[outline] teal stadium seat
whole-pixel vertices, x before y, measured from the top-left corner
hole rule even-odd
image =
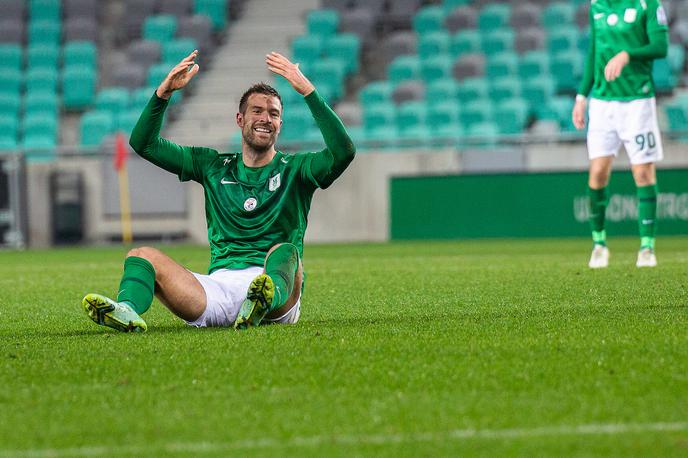
[[[475,101],[488,100],[488,91],[489,87],[486,78],[475,77],[477,78],[466,78],[459,83],[457,91],[457,99],[463,104],[467,104]]]
[[[132,91],[130,99],[130,108],[138,110],[139,115],[140,114],[152,97],[157,87],[149,86],[147,87],[139,88]]]
[[[143,25],[143,39],[156,41],[164,45],[170,41],[175,37],[177,26],[177,18],[172,15],[161,15],[154,15],[146,18]]]
[[[95,109],[98,111],[108,111],[112,114],[114,119],[122,112],[128,109],[130,101],[130,94],[127,89],[120,87],[111,87],[102,89],[97,93],[95,103]]]
[[[387,75],[390,82],[396,85],[406,81],[420,79],[420,58],[416,55],[399,55],[389,65],[387,69]]]
[[[18,149],[19,145],[16,137],[4,132],[0,132],[0,154],[5,154],[10,153]]]
[[[29,23],[28,36],[28,45],[38,45],[42,44],[56,46],[60,45],[61,37],[61,24],[59,21],[45,20],[33,20]]]
[[[38,134],[25,135],[22,140],[21,146],[25,151],[25,156],[28,162],[49,162],[55,160],[55,149],[57,145],[56,137],[40,133]]]
[[[62,75],[62,101],[65,108],[69,110],[80,110],[90,106],[94,103],[97,81],[97,74],[94,68],[88,66],[78,65],[70,65],[64,68]]]
[[[683,45],[676,43],[671,43],[668,48],[667,59],[674,75],[678,76],[682,74],[685,66],[685,49]]]
[[[535,109],[531,109],[537,119],[557,122],[559,126],[562,130],[569,130],[573,129],[571,116],[574,104],[574,98],[571,96],[555,96],[549,99],[547,104],[539,106]]]
[[[682,133],[681,137],[684,141],[688,139],[688,98],[680,98],[665,105],[665,111],[668,123],[669,131],[676,133]]]
[[[504,52],[513,50],[515,35],[513,30],[509,28],[506,29],[496,30],[490,32],[484,31],[481,42],[481,50],[488,56]]]
[[[0,94],[20,94],[24,85],[24,80],[22,71],[17,69],[0,66]]]
[[[462,55],[476,53],[481,51],[481,34],[476,30],[460,30],[451,37],[450,46],[450,52],[452,57],[456,58]]]
[[[314,84],[319,88],[320,95],[326,95],[326,100],[334,101],[342,96],[344,92],[345,64],[340,60],[328,58],[323,58],[313,64],[311,68],[310,74],[314,80]],[[329,94],[326,93],[329,89]]]
[[[575,26],[563,26],[559,28],[551,30],[548,36],[548,41],[547,43],[550,56],[554,56],[562,52],[567,52],[579,49],[578,48],[578,40],[580,33]]]
[[[421,36],[430,33],[442,30],[445,17],[445,13],[443,7],[436,5],[429,5],[420,9],[412,19],[412,23],[414,31]]]
[[[59,113],[59,101],[57,95],[53,92],[48,92],[41,91],[37,92],[30,92],[25,95],[24,102],[24,110],[25,116],[28,116],[37,113],[51,114],[52,116],[57,117]]]
[[[500,29],[511,26],[509,24],[511,13],[511,5],[503,3],[496,3],[494,4],[488,4],[480,10],[478,18],[478,28],[484,32],[494,31]]]
[[[556,88],[558,92],[575,92],[582,78],[584,64],[585,58],[584,54],[576,49],[566,52],[562,52],[554,56],[551,62],[550,71],[556,82]]]
[[[158,87],[165,78],[171,69],[169,65],[165,63],[153,64],[149,69],[147,80],[147,86],[152,87]]]
[[[324,55],[329,58],[339,60],[345,64],[346,75],[358,72],[359,68],[359,59],[361,43],[357,35],[349,33],[340,33],[327,39],[324,49]]]
[[[396,112],[396,108],[393,103],[385,102],[381,102],[364,107],[363,118],[363,123],[367,132],[380,130],[385,128],[396,132],[395,124]]]
[[[471,101],[462,106],[460,114],[460,121],[468,130],[474,125],[492,121],[494,109],[488,98]]]
[[[517,134],[522,133],[526,125],[528,118],[529,110],[529,106],[527,102],[520,98],[513,98],[500,102],[495,108],[493,121],[496,123],[501,134]]]
[[[336,10],[328,9],[317,9],[309,12],[306,19],[306,23],[308,34],[318,36],[322,38],[327,38],[336,34],[339,24],[339,15]]]
[[[52,139],[54,147],[56,142],[58,129],[58,118],[56,115],[48,113],[32,113],[24,116],[22,124],[22,131],[24,138],[31,137],[43,137]]]
[[[459,83],[453,77],[446,77],[434,81],[426,85],[426,92],[425,96],[428,103],[433,104],[449,101],[454,104],[458,99],[458,91]]]
[[[22,104],[21,97],[19,92],[12,93],[0,93],[0,116],[5,116],[18,117]]]
[[[29,13],[32,21],[38,20],[61,21],[61,0],[29,0]]]
[[[197,48],[197,44],[195,40],[190,38],[179,38],[163,43],[162,48],[162,63],[168,65],[168,71]]]
[[[486,76],[490,79],[500,78],[506,76],[516,75],[518,66],[518,57],[514,52],[508,51],[499,53],[488,56],[486,67]]]
[[[426,84],[429,84],[437,80],[441,80],[451,76],[452,63],[453,63],[450,57],[446,55],[439,55],[432,58],[425,59],[420,62],[420,71],[421,77]]]
[[[56,68],[36,68],[27,70],[25,84],[27,92],[40,91],[48,91],[57,92],[58,74]]]
[[[82,65],[93,69],[97,69],[97,50],[94,43],[86,41],[71,41],[64,46],[63,53],[63,65],[67,67],[75,65]]]
[[[313,63],[321,57],[323,53],[323,41],[319,36],[311,35],[302,35],[295,38],[292,43],[292,55],[293,61],[306,66]]]
[[[489,96],[492,102],[496,105],[505,101],[521,97],[522,85],[520,78],[513,76],[505,76],[500,78],[495,79],[490,81]]]
[[[545,51],[535,50],[525,53],[520,59],[518,63],[518,76],[523,79],[538,78],[542,75],[549,74],[550,61],[549,54]]]
[[[529,102],[531,107],[535,109],[540,106],[544,106],[548,104],[556,92],[556,83],[552,76],[543,76],[537,79],[530,79],[523,82],[522,89],[522,97]]]
[[[425,101],[413,101],[405,102],[397,107],[396,125],[399,132],[403,132],[406,130],[420,126],[425,126],[428,113],[428,108]]]
[[[666,58],[654,61],[653,66],[653,71],[652,73],[656,91],[662,93],[667,93],[673,91],[673,90],[677,84],[677,78],[668,59]]]
[[[460,108],[458,103],[453,100],[448,100],[437,103],[431,104],[428,109],[429,128],[433,136],[435,137],[438,144],[452,144],[464,135],[463,128],[460,122]]]
[[[114,117],[110,111],[87,111],[81,118],[80,124],[81,146],[98,146],[106,136],[114,132],[116,126]]]
[[[116,117],[116,121],[117,129],[122,132],[128,137],[136,124],[140,116],[142,110],[135,108],[130,108],[120,112]]]
[[[586,29],[579,34],[577,42],[577,49],[586,55],[586,57],[589,50],[590,42],[590,32]]]
[[[466,145],[475,148],[490,148],[495,146],[499,140],[499,129],[496,123],[492,121],[487,121],[483,122],[477,123],[471,125],[466,128],[466,132],[468,144]]]
[[[436,32],[431,32],[419,37],[418,41],[417,50],[419,57],[423,60],[441,55],[451,58],[450,53],[450,36],[448,32],[444,31],[434,31]]]
[[[283,112],[283,124],[280,136],[281,141],[301,141],[305,140],[304,133],[314,126],[314,121],[309,109],[302,103],[293,103],[293,104],[285,106]]]
[[[472,1],[473,0],[443,0],[442,2],[442,6],[445,12],[445,13],[449,13],[455,9],[462,6],[470,5]]]
[[[39,44],[37,45],[31,45],[28,47],[27,58],[27,65],[28,69],[34,69],[43,68],[54,69],[58,67],[58,63],[60,56],[60,49],[58,45]]]
[[[194,0],[194,13],[205,15],[210,18],[214,29],[217,31],[224,29],[227,24],[227,18],[228,14],[227,7],[227,0]]]
[[[15,115],[6,115],[0,113],[0,135],[5,137],[9,137],[14,139],[15,143],[18,135],[19,129],[19,118]]]
[[[11,43],[0,43],[0,62],[3,62],[3,67],[18,70],[22,70],[24,61],[23,48],[19,44]]]
[[[554,30],[567,25],[573,25],[574,23],[576,11],[576,7],[573,3],[557,2],[555,3],[550,3],[543,11],[541,17],[541,24],[547,29]]]
[[[364,110],[366,107],[381,103],[391,103],[391,97],[394,87],[389,81],[385,80],[381,81],[374,81],[363,87],[359,93],[359,101]]]

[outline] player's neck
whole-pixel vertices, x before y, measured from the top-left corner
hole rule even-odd
[[[258,167],[262,167],[270,163],[274,157],[276,153],[274,146],[267,150],[263,151],[259,151],[255,150],[249,146],[244,144],[242,150],[242,160],[245,166],[254,168]]]

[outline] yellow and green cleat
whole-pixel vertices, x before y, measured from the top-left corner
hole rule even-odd
[[[247,297],[242,304],[234,325],[234,329],[244,329],[251,326],[258,326],[266,315],[270,310],[273,301],[275,289],[272,278],[266,274],[260,274],[252,280],[247,293]]]
[[[116,302],[104,296],[97,294],[87,294],[82,301],[82,306],[91,319],[97,324],[113,328],[122,332],[144,332],[148,329],[145,321],[126,303]]]

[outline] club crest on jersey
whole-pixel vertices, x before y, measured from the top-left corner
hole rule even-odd
[[[627,8],[624,13],[624,21],[627,23],[632,23],[636,20],[637,14],[637,12],[635,8]]]
[[[664,6],[659,6],[656,11],[657,19],[657,23],[660,25],[665,26],[668,24],[667,17],[666,13],[663,7]]]
[[[618,20],[618,16],[615,14],[610,14],[607,18],[607,22],[609,26],[613,26],[617,24]]]
[[[281,180],[280,173],[279,173],[269,179],[268,188],[270,192],[274,191],[279,188],[281,184]]]
[[[247,211],[253,211],[257,206],[257,202],[256,198],[252,197],[248,197],[244,203],[244,209]]]

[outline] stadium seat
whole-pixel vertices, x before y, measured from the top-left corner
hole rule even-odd
[[[178,19],[177,36],[195,39],[201,53],[212,53],[216,46],[213,35],[213,25],[211,19],[205,15],[195,14],[191,16],[183,16]]]
[[[339,15],[336,10],[317,9],[309,12],[306,19],[306,23],[308,34],[318,36],[322,38],[327,38],[337,33],[339,22]]]
[[[25,23],[10,19],[0,18],[0,43],[11,43],[20,44],[24,41],[25,29]]]
[[[57,132],[58,120],[57,116],[49,113],[37,112],[24,116],[22,124],[22,132],[24,137],[36,137],[43,136],[55,139],[57,138]]]
[[[550,61],[548,52],[543,51],[530,51],[522,56],[518,63],[518,76],[523,79],[537,78],[541,75],[550,73],[549,72]]]
[[[86,41],[95,42],[98,38],[98,25],[96,21],[90,18],[80,17],[67,18],[64,27],[63,37],[64,41]]]
[[[65,67],[76,65],[82,65],[93,69],[97,69],[97,50],[94,43],[85,41],[73,41],[65,44],[63,51],[63,63]]]
[[[12,93],[0,93],[0,116],[6,116],[17,117],[20,111],[22,103],[20,95],[17,91]]]
[[[523,29],[533,27],[539,27],[540,25],[541,7],[535,3],[525,3],[515,5],[510,18],[510,25],[515,29]]]
[[[426,84],[429,84],[437,80],[451,77],[452,65],[452,59],[446,55],[437,55],[437,56],[420,61],[420,73],[421,77]]]
[[[420,78],[420,60],[417,55],[401,55],[394,59],[387,69],[388,78],[391,83],[395,85],[408,80],[415,80]]]
[[[162,43],[162,63],[168,65],[168,71],[197,48],[196,42],[190,38],[179,38]]]
[[[57,145],[57,141],[54,135],[39,133],[37,134],[25,135],[20,145],[24,150],[26,158],[28,162],[49,162],[55,160],[55,148]]]
[[[664,58],[664,59],[655,60],[653,64],[653,71],[652,73],[656,91],[660,93],[668,93],[672,91],[677,84],[677,79],[673,72],[668,59]]]
[[[489,87],[486,78],[467,78],[459,83],[457,90],[457,98],[463,105],[474,101],[486,100],[488,97],[488,91]]]
[[[16,135],[12,135],[8,133],[4,132],[0,132],[0,154],[5,154],[10,153],[19,148]]]
[[[522,133],[525,127],[528,118],[529,108],[528,104],[525,100],[518,98],[511,98],[513,99],[503,101],[496,106],[493,119],[497,126],[500,134],[515,134]]]
[[[450,46],[450,35],[445,31],[437,31],[435,32],[431,32],[424,35],[419,38],[417,50],[419,56],[422,60],[435,57],[439,55],[449,56]]]
[[[458,91],[459,83],[452,77],[446,77],[433,81],[426,86],[426,99],[430,105],[448,101],[455,104],[458,99]]]
[[[559,2],[551,3],[542,11],[541,22],[544,27],[551,30],[557,29],[565,25],[573,25],[576,12],[576,6],[570,3]]]
[[[175,37],[177,26],[177,17],[170,15],[154,15],[145,19],[143,26],[143,32],[142,37],[146,40],[151,40],[156,41],[164,45],[170,41]]]
[[[53,92],[39,91],[37,92],[30,92],[25,95],[24,102],[24,117],[37,113],[43,113],[50,114],[57,119],[59,112],[59,101],[57,95]]]
[[[530,103],[531,107],[546,106],[556,91],[556,81],[550,76],[544,75],[537,79],[529,79],[523,82],[522,89],[522,97]]]
[[[502,3],[488,4],[480,11],[478,18],[478,26],[481,31],[494,31],[505,27],[509,27],[510,16],[511,12],[511,5]]]
[[[554,121],[558,124],[560,128],[569,129],[572,124],[571,116],[574,104],[574,97],[570,96],[555,96],[549,99],[547,104],[531,108],[531,112],[537,117],[537,119]]]
[[[327,39],[324,48],[324,56],[333,59],[341,60],[345,65],[345,69],[347,74],[358,72],[359,66],[360,40],[357,35],[349,33],[340,33]]]
[[[27,53],[27,65],[28,69],[33,69],[44,68],[53,69],[57,68],[60,55],[60,48],[56,45],[38,44],[40,45],[29,45]]]
[[[126,88],[131,90],[136,89],[147,83],[147,68],[142,64],[131,62],[127,65],[116,68],[112,73],[111,81],[114,85]]]
[[[16,142],[17,135],[19,130],[19,118],[15,115],[7,115],[0,113],[0,135],[14,138]]]
[[[161,14],[167,14],[175,16],[179,19],[186,16],[190,15],[192,10],[193,4],[193,0],[165,0],[158,3],[158,12]]]
[[[364,107],[363,118],[364,126],[366,131],[374,131],[381,128],[388,128],[396,130],[395,128],[396,108],[392,103],[381,102],[381,103],[374,104]]]
[[[140,115],[143,110],[152,97],[157,87],[143,87],[134,90],[131,92],[130,103],[130,108],[137,110]]]
[[[470,4],[473,0],[443,0],[442,2],[442,6],[447,14],[448,13],[449,13],[460,7],[466,6]]]
[[[213,24],[214,29],[217,31],[224,29],[227,24],[227,19],[228,13],[226,0],[194,0],[194,13],[204,15],[210,18]]]
[[[515,35],[512,29],[504,29],[502,30],[497,30],[483,34],[481,42],[481,50],[488,56],[499,53],[513,50]]]
[[[375,38],[375,28],[377,21],[376,17],[372,15],[370,11],[367,7],[363,6],[363,7],[351,9],[346,11],[340,15],[339,31],[345,33],[352,33],[359,37],[363,46],[370,45]]]
[[[0,43],[0,61],[3,62],[3,67],[13,69],[20,71],[23,67],[24,60],[23,49],[19,44],[13,43]]]
[[[10,21],[19,22],[23,22],[25,18],[26,14],[26,1],[8,0],[0,0],[0,15]]]
[[[543,49],[546,41],[546,37],[545,32],[541,29],[532,27],[530,28],[518,29],[514,42],[514,49],[517,53],[522,54],[531,51],[539,50]]]
[[[115,120],[111,112],[107,111],[87,111],[82,117],[80,122],[81,146],[98,146],[106,136],[113,132],[115,128]]]
[[[444,22],[445,29],[450,33],[455,33],[462,30],[471,30],[477,28],[477,20],[478,14],[475,8],[467,5],[458,7],[448,12]]]
[[[23,87],[23,74],[21,70],[0,66],[0,94],[19,94]]]
[[[28,69],[25,83],[27,92],[40,91],[48,91],[57,92],[58,74],[56,68],[37,68],[35,69]]]
[[[450,46],[450,52],[453,57],[459,57],[465,54],[469,54],[481,52],[481,36],[479,32],[475,30],[461,30],[451,37]]]
[[[485,56],[481,54],[467,54],[460,57],[454,62],[452,69],[452,74],[457,80],[461,80],[467,78],[482,76],[485,74]]]
[[[550,31],[548,39],[548,49],[551,56],[553,56],[561,52],[566,52],[578,49],[578,45],[579,31],[573,26],[569,27],[561,27]]]
[[[522,84],[520,79],[518,77],[510,76],[505,76],[490,81],[489,92],[489,96],[491,100],[497,107],[499,103],[509,100],[520,97]]]
[[[369,83],[360,90],[359,95],[359,101],[364,109],[369,106],[382,102],[387,103],[391,103],[391,96],[393,89],[392,85],[389,81],[385,80],[383,81],[376,81]]]
[[[419,126],[425,126],[428,112],[428,109],[425,101],[420,100],[416,101],[410,101],[402,104],[397,108],[396,121],[396,125],[399,132],[403,132],[409,129]]]
[[[60,45],[61,37],[61,24],[59,21],[41,20],[32,21],[29,23],[28,40],[29,45],[38,45],[42,44],[56,46]]]
[[[62,76],[62,100],[65,108],[71,110],[80,110],[88,107],[94,102],[97,82],[97,73],[93,68],[79,65],[72,65],[65,67]]]
[[[116,124],[117,130],[121,131],[128,137],[136,124],[141,114],[141,110],[132,108],[121,111],[116,117]]]
[[[499,137],[499,129],[496,123],[489,121],[474,123],[466,128],[466,137],[460,140],[460,146],[465,146],[471,148],[489,148],[493,147],[498,143]]]
[[[429,127],[432,134],[436,139],[436,143],[440,144],[452,144],[462,137],[464,133],[462,125],[460,123],[460,108],[457,102],[453,101],[445,101],[430,106],[428,110]]]
[[[61,21],[61,0],[29,0],[29,13],[32,21],[40,20],[57,21]]]
[[[337,99],[343,95],[344,87],[345,65],[339,60],[328,58],[323,58],[313,64],[308,75],[313,78],[315,84],[318,88],[322,95],[324,94],[323,87],[328,86],[332,91],[331,97]]]
[[[419,10],[413,18],[413,28],[420,36],[430,33],[436,32],[442,30],[445,13],[442,7],[437,5],[428,5]]]
[[[115,119],[118,115],[129,107],[130,92],[126,89],[121,87],[110,87],[108,88],[102,89],[97,93],[95,103],[95,109],[98,111],[107,111],[111,113]]]
[[[308,65],[320,58],[323,52],[323,41],[319,36],[313,35],[302,35],[293,39],[291,47],[293,60],[303,65]]]
[[[562,52],[554,56],[550,65],[550,71],[556,82],[556,88],[558,92],[575,92],[582,77],[585,56],[576,49],[568,52]]]
[[[481,100],[476,100],[469,102],[462,106],[460,114],[460,123],[470,130],[474,125],[492,121],[493,117],[493,107],[488,98]]]
[[[399,84],[394,89],[391,96],[393,102],[398,105],[405,102],[413,100],[421,100],[425,98],[425,86],[423,82],[418,80],[410,80]]]
[[[509,51],[508,51],[488,56],[486,67],[486,76],[491,79],[493,79],[517,74],[518,62],[518,58],[516,54]]]
[[[164,63],[155,64],[150,67],[148,71],[147,86],[152,87],[158,87],[165,78],[172,68],[169,65]]]

